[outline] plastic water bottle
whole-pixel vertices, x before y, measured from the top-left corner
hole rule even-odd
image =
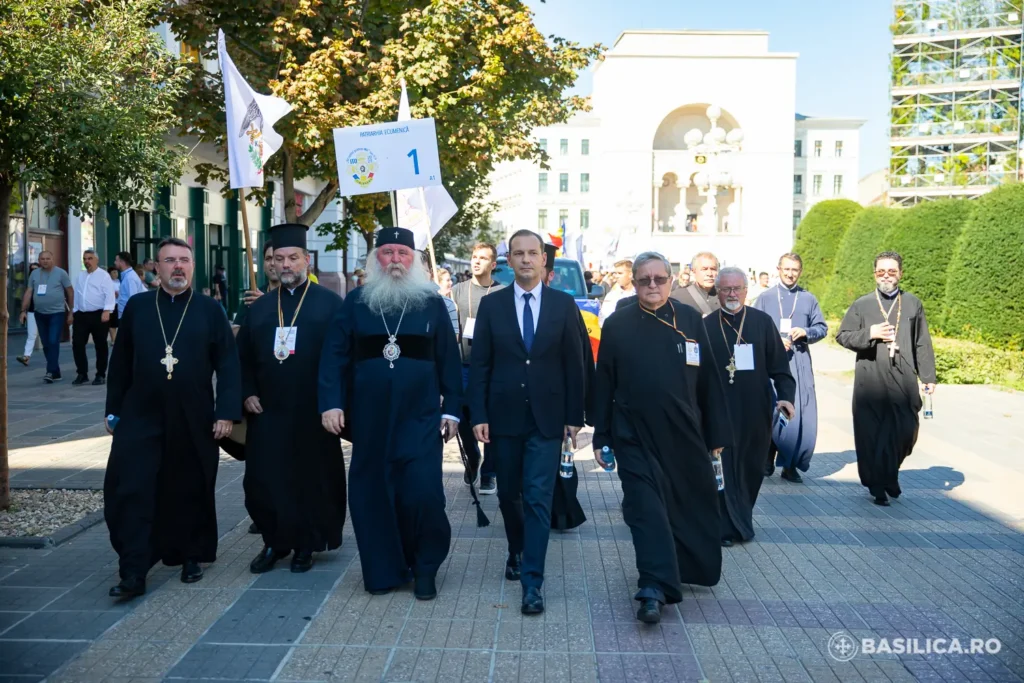
[[[559,473],[562,478],[571,479],[574,472],[573,457],[574,457],[571,437],[567,436],[563,439],[561,459]]]
[[[923,415],[924,419],[933,419],[933,401],[931,393],[926,389],[923,398]]]
[[[720,491],[724,490],[724,477],[722,461],[720,453],[712,453],[711,456],[712,463],[718,490]]]
[[[601,451],[601,460],[605,463],[604,470],[610,472],[615,469],[615,459],[613,450],[608,446],[604,446]]]

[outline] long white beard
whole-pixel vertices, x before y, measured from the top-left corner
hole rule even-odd
[[[390,264],[386,270],[380,266],[375,257],[368,258],[366,277],[362,295],[363,300],[373,311],[385,315],[399,313],[404,309],[415,310],[423,307],[431,296],[437,296],[436,289],[425,270],[417,264],[409,271],[399,264]],[[400,269],[402,275],[393,275],[390,271],[395,268]]]

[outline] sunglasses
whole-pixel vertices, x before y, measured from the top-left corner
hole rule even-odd
[[[891,277],[897,277],[899,274],[899,270],[893,269],[886,270],[880,269],[875,271],[876,277],[882,277],[888,275]]]
[[[667,284],[670,278],[666,276],[657,276],[652,278],[650,277],[639,278],[636,283],[642,287],[649,287],[653,281],[658,287]]]

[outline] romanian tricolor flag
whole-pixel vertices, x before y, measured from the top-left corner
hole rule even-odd
[[[600,303],[595,300],[585,300],[577,299],[576,302],[581,311],[582,316],[590,339],[594,361],[597,361],[601,335],[601,331],[599,319],[600,311]]]

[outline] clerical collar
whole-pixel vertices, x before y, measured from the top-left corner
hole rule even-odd
[[[692,286],[694,290],[698,292],[707,299],[709,300],[712,298],[717,296],[716,288],[714,286],[709,290],[706,291],[702,288],[696,283],[693,283]]]
[[[304,286],[309,282],[308,278],[303,280],[303,282],[293,288],[286,287],[290,294],[290,295],[294,296],[295,292],[300,289]]]
[[[169,299],[171,303],[175,302],[177,298],[185,295],[189,293],[192,287],[187,287],[182,291],[175,294],[170,294],[162,287],[159,288],[159,293]]]
[[[729,315],[730,317],[734,317],[738,315],[742,314],[745,306],[741,305],[735,312],[731,312],[723,306],[719,309],[725,314]]]
[[[782,286],[784,288],[788,291],[792,293],[796,291],[799,286],[798,283],[794,283],[792,286],[788,286],[783,283],[780,283]]]
[[[643,312],[645,313],[667,321],[672,321],[674,316],[674,310],[669,299],[666,303],[653,310],[646,307],[641,303],[639,305]]]
[[[881,289],[877,289],[878,293],[883,297],[890,300],[895,298],[900,292],[900,288],[898,287],[890,293],[884,293]]]

